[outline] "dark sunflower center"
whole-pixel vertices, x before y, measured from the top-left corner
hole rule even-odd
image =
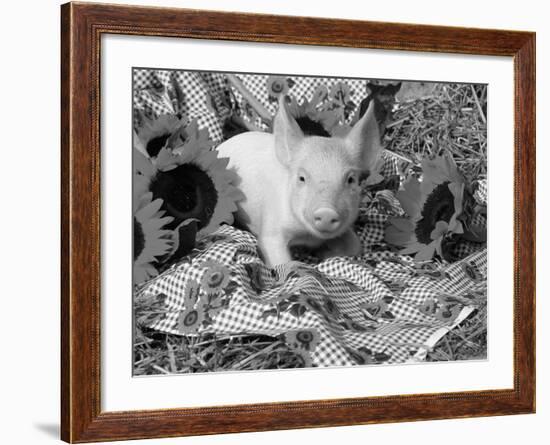
[[[275,81],[277,82],[273,82],[271,86],[272,91],[276,93],[279,93],[283,91],[284,87],[283,83],[280,81]]]
[[[168,133],[163,135],[152,138],[146,145],[146,150],[150,157],[156,157],[162,148],[163,148],[171,134]]]
[[[133,220],[133,224],[134,246],[133,257],[134,261],[139,257],[145,246],[145,239],[143,230],[141,225],[134,216]]]
[[[208,280],[208,284],[211,286],[215,287],[219,286],[222,282],[224,277],[223,273],[219,271],[215,271],[209,275]]]
[[[193,218],[199,219],[198,230],[207,226],[214,212],[218,199],[217,191],[213,182],[209,175],[195,164],[184,164],[165,172],[158,172],[152,181],[150,187],[154,199],[163,198],[163,209],[175,220],[167,225],[167,229],[173,229],[186,219]]]
[[[301,331],[296,334],[296,338],[299,342],[304,343],[310,343],[313,339],[313,335],[311,332],[307,331]]]
[[[196,310],[192,310],[184,317],[183,324],[186,326],[191,326],[195,324],[197,322],[198,318],[198,314]]]
[[[422,217],[416,225],[415,233],[419,242],[426,244],[432,243],[431,234],[438,221],[443,221],[448,223],[455,212],[454,201],[454,196],[448,186],[450,182],[446,182],[435,187],[426,200],[421,213]]]
[[[315,136],[330,137],[330,133],[325,129],[321,123],[312,119],[308,116],[301,116],[295,119],[297,123],[303,132],[307,136]]]

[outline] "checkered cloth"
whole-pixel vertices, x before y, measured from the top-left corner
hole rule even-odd
[[[224,225],[193,256],[172,267],[140,289],[140,298],[164,299],[165,311],[162,317],[154,321],[149,327],[166,333],[181,334],[179,317],[186,308],[186,296],[193,283],[204,283],[204,278],[213,264],[223,266],[231,278],[230,284],[220,290],[228,297],[227,305],[212,317],[212,324],[198,330],[222,335],[247,333],[277,336],[293,331],[314,331],[319,337],[317,346],[311,351],[312,363],[317,366],[333,366],[361,364],[361,351],[369,351],[372,362],[400,363],[424,359],[428,350],[446,333],[471,312],[471,308],[464,303],[473,292],[485,289],[487,264],[485,248],[458,262],[426,270],[418,267],[410,258],[382,249],[385,217],[374,213],[358,231],[363,242],[363,256],[354,259],[338,257],[313,264],[311,258],[301,258],[309,263],[292,263],[270,269],[259,258],[257,242],[252,234]],[[459,297],[458,314],[448,321],[438,318],[437,313],[428,309],[443,303],[449,295]],[[207,290],[200,288],[198,300],[207,298]]]
[[[399,363],[422,361],[435,343],[471,313],[476,296],[486,291],[487,255],[485,244],[462,243],[458,248],[462,260],[452,263],[433,261],[427,264],[417,264],[408,256],[401,255],[383,241],[387,216],[403,214],[392,190],[383,190],[375,193],[365,193],[355,229],[363,244],[362,256],[352,258],[337,257],[321,261],[305,251],[295,251],[295,261],[275,268],[266,267],[259,256],[257,240],[253,235],[226,225],[200,241],[194,252],[136,290],[136,297],[160,303],[160,315],[147,322],[149,328],[170,334],[189,335],[209,333],[222,336],[234,334],[259,334],[282,338],[291,346],[310,355],[312,366],[343,366],[374,363]],[[170,87],[170,77],[175,75],[185,95],[184,112],[199,119],[199,125],[207,127],[213,139],[222,141],[221,114],[226,113],[221,99],[217,107],[207,106],[209,96],[221,96],[226,85],[222,74],[176,71],[134,70],[134,107],[155,115],[174,112],[174,102],[159,100]],[[273,113],[276,105],[265,99],[266,75],[243,75],[240,80]],[[298,97],[310,97],[317,84],[333,84],[337,79],[297,78],[291,92]],[[192,334],[184,327],[184,316],[202,303],[211,302],[209,313]],[[386,177],[397,174],[396,161],[386,154],[381,173]],[[357,92],[356,103],[366,94],[363,81],[348,81]],[[481,181],[475,196],[479,202],[486,202],[486,182]],[[210,281],[214,269],[219,280]]]
[[[134,98],[134,111],[139,110],[151,117],[157,117],[164,114],[185,114],[190,120],[197,119],[200,127],[208,128],[212,140],[217,143],[223,141],[223,121],[231,114],[230,101],[242,104],[243,98],[238,91],[230,89],[224,74],[198,71],[180,71],[141,69],[134,69],[133,74]],[[292,77],[294,85],[288,91],[297,98],[311,98],[316,87],[322,84],[329,89],[338,82],[345,82],[350,88],[350,99],[358,106],[367,93],[365,80],[315,77]],[[266,87],[270,76],[258,74],[238,75],[246,89],[274,116],[277,108],[277,101],[269,99]],[[258,117],[252,118],[245,113],[246,107],[239,106],[235,113],[262,129],[267,129],[266,124]],[[184,100],[175,104],[174,81],[183,94]],[[231,98],[227,97],[231,90]]]
[[[134,69],[133,74],[134,98],[134,111],[140,110],[150,117],[157,117],[164,114],[182,114],[188,116],[190,120],[197,119],[199,127],[208,128],[212,140],[219,142],[223,139],[222,128],[222,122],[229,114],[231,110],[224,103],[223,99],[227,88],[224,74],[205,72]],[[174,83],[175,81],[183,94],[183,98],[175,100]]]
[[[350,99],[358,106],[363,98],[367,97],[366,80],[354,79],[315,77],[305,77],[288,77],[293,81],[293,85],[289,89],[288,94],[292,95],[299,101],[303,98],[311,99],[315,90],[318,86],[323,85],[330,91],[333,86],[341,82],[343,82],[350,87]],[[250,93],[252,93],[273,116],[276,113],[278,105],[276,100],[269,100],[269,96],[266,92],[266,86],[268,83],[269,75],[253,74],[245,74],[238,77]],[[259,128],[266,129],[266,125],[258,117],[253,119],[253,123]],[[237,90],[235,94],[237,101],[242,102],[242,96]],[[245,114],[244,119],[250,119]]]

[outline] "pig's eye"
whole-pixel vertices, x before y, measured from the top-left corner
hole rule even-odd
[[[349,185],[353,185],[356,184],[357,180],[355,176],[356,175],[350,175],[347,180],[347,184]]]
[[[304,175],[300,175],[299,174],[298,179],[300,183],[305,183],[306,181],[305,177]]]

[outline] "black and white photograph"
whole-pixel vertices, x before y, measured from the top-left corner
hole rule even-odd
[[[212,72],[134,67],[132,71],[134,351],[133,376],[299,368],[398,364],[487,359],[487,339],[487,85],[406,80],[339,78],[278,74]]]

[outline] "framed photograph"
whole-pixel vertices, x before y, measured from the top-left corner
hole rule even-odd
[[[62,439],[70,443],[527,413],[535,412],[535,33],[112,5],[69,3],[62,6],[62,301]]]

